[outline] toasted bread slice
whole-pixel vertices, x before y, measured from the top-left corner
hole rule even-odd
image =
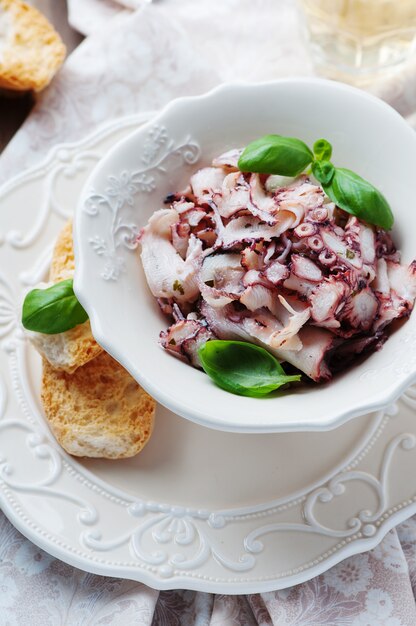
[[[61,38],[46,18],[36,9],[20,0],[0,0],[0,87],[16,91],[39,91],[47,86],[65,58],[66,50]]]
[[[76,371],[78,367],[82,366],[102,353],[103,349],[97,344],[92,335],[91,331],[90,322],[88,321],[75,327],[67,331],[57,334],[46,334],[30,331],[26,331],[27,336],[38,352],[55,368],[66,372],[70,374]]]
[[[138,384],[122,366],[109,355],[104,352],[96,358],[80,368],[72,375],[54,369],[48,362],[44,360],[41,396],[46,416],[51,429],[60,445],[71,455],[113,459],[127,458],[136,455],[144,446],[152,433],[156,403]]]
[[[76,369],[102,353],[103,349],[94,339],[92,334],[89,319],[86,322],[62,333],[51,335],[35,332],[27,332],[29,338],[39,353],[55,368],[72,374]],[[66,224],[58,236],[55,246],[49,276],[52,283],[58,282],[73,277],[75,267],[72,236],[72,222],[70,219]]]
[[[75,264],[73,244],[73,237],[72,232],[73,226],[72,219],[69,219],[61,230],[56,240],[49,272],[49,280],[54,283],[73,277],[75,269]]]

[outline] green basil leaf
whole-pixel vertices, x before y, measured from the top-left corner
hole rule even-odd
[[[238,166],[241,171],[262,173],[265,174],[276,174],[294,177],[301,173],[313,160],[313,154],[306,144],[302,141],[296,138],[285,137],[278,135],[267,135],[250,143],[245,149],[239,159]]]
[[[300,380],[300,375],[287,376],[279,362],[266,350],[258,346],[246,342],[218,340],[210,340],[198,349],[198,353],[204,370],[218,386],[234,394],[253,397],[262,397],[288,383]]]
[[[333,202],[334,202],[342,209],[371,224],[376,225],[386,230],[391,230],[394,220],[390,206],[384,196],[370,183],[350,170],[342,168],[335,168],[335,172],[331,181],[329,184],[323,184],[323,189]]]
[[[312,162],[312,172],[316,179],[322,184],[328,185],[331,181],[335,173],[335,169],[332,163],[328,161],[319,160]]]
[[[314,155],[316,160],[329,161],[331,157],[332,153],[332,146],[327,140],[323,139],[319,139],[314,143],[313,150]]]
[[[23,304],[22,317],[22,324],[26,329],[46,334],[55,334],[63,332],[72,328],[84,322],[88,319],[88,315],[79,302],[76,297],[73,290],[73,280],[69,279],[60,282],[46,289],[35,289],[29,292],[26,296]]]

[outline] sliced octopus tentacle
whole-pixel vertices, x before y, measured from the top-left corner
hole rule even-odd
[[[416,296],[416,260],[408,266],[403,264],[390,234],[342,211],[326,197],[321,187],[303,175],[279,187],[279,177],[244,173],[237,168],[242,149],[233,149],[214,159],[212,166],[200,169],[191,176],[190,185],[180,193],[171,194],[165,201],[170,207],[155,212],[139,236],[143,266],[149,286],[161,309],[174,323],[160,335],[160,345],[174,355],[199,368],[198,347],[212,338],[247,340],[265,347],[281,361],[289,363],[317,382],[329,380],[334,372],[356,355],[380,348],[386,338],[386,328],[393,320],[410,315]]]

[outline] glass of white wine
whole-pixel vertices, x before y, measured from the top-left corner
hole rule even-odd
[[[416,0],[298,0],[302,15],[304,27],[309,43],[314,62],[321,73],[332,78],[340,78],[354,83],[374,76],[386,69],[402,63],[416,51]]]

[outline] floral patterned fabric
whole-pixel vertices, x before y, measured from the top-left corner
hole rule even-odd
[[[291,588],[273,592],[243,596],[227,596],[180,590],[159,592],[136,582],[88,574],[51,557],[28,541],[13,528],[4,516],[0,514],[0,624],[7,626],[67,626],[105,625],[120,626],[132,625],[145,626],[370,626],[414,626],[416,622],[414,587],[416,580],[416,518],[412,518],[387,534],[381,544],[371,552],[349,558],[313,580]]]
[[[200,93],[225,80],[265,80],[281,76],[313,74],[309,59],[301,42],[292,0],[223,0],[217,3],[207,0],[165,0],[152,5],[135,0],[69,0],[71,22],[88,37],[69,58],[49,89],[39,96],[35,109],[0,158],[0,182],[43,157],[56,142],[76,140],[109,119],[141,111],[158,109],[174,97]],[[352,557],[312,580],[286,590],[243,596],[215,595],[182,590],[158,592],[139,583],[88,574],[56,560],[25,539],[0,512],[0,624],[6,626],[112,625],[215,626],[323,626],[414,626],[416,622],[416,518],[412,518],[388,534],[379,546],[370,552]],[[404,70],[368,87],[388,100],[412,123],[416,123],[416,63],[410,63]],[[137,11],[132,10],[139,4],[146,5]]]

